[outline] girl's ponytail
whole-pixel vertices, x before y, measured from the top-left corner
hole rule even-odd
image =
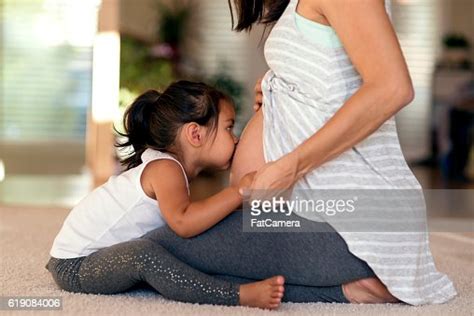
[[[153,139],[150,138],[150,119],[153,108],[157,106],[159,98],[161,94],[155,90],[149,90],[138,97],[129,107],[125,112],[123,120],[123,125],[125,129],[125,133],[121,133],[116,130],[119,135],[126,138],[127,140],[121,143],[117,141],[116,146],[119,148],[133,147],[133,154],[122,161],[122,164],[126,166],[129,169],[138,166],[141,162],[141,156],[145,150],[153,144]]]

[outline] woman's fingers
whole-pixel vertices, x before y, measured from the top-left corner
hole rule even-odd
[[[256,93],[255,100],[254,108],[255,112],[259,110],[262,105],[263,100],[263,96],[262,93],[258,93],[257,95]]]
[[[262,82],[262,78],[259,78],[256,83],[254,89],[255,93],[258,94],[262,92],[261,84]]]
[[[262,105],[263,97],[261,85],[262,81],[262,78],[261,78],[259,79],[258,79],[254,88],[255,94],[255,98],[254,111],[257,112],[260,108]]]

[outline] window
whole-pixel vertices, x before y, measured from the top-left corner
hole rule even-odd
[[[86,114],[91,97],[92,45],[96,27],[96,14],[97,4],[91,1],[59,0],[24,0],[20,1],[10,0],[1,0],[0,23],[3,35],[0,45],[1,62],[0,69],[2,77],[0,107],[0,142],[31,142],[60,140],[65,141],[83,141],[85,136]]]
[[[428,154],[430,146],[429,132],[431,104],[431,87],[432,75],[439,49],[441,26],[440,8],[441,4],[440,0],[392,0],[392,20],[408,65],[413,82],[416,96],[412,103],[397,114],[397,123],[400,140],[406,159],[410,161],[422,158]]]
[[[0,0],[0,26],[2,33],[0,44],[0,160],[4,161],[6,173],[67,173],[78,172],[84,163],[84,147],[87,113],[91,99],[92,61],[92,46],[97,27],[97,13],[99,2],[91,0]],[[68,168],[68,161],[74,166]]]

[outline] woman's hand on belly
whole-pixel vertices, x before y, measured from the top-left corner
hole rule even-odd
[[[239,181],[246,174],[258,170],[265,164],[263,152],[263,143],[262,139],[263,127],[263,111],[257,111],[255,114],[247,124],[243,131],[236,149],[232,163],[230,177],[229,181],[230,185],[234,186],[238,185]]]
[[[250,188],[250,191],[257,190],[255,194],[250,197],[253,199],[266,200],[280,196],[288,198],[294,185],[298,181],[297,174],[297,161],[295,156],[290,153],[283,156],[277,160],[269,162],[262,166],[255,175],[253,182]]]

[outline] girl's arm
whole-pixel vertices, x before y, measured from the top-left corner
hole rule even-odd
[[[384,0],[359,0],[355,1],[339,0],[326,0],[316,1],[306,0],[308,6],[319,4],[318,8],[311,8],[322,13],[333,27],[341,40],[353,64],[361,76],[363,81],[361,88],[347,100],[345,104],[327,121],[325,125],[293,151],[274,162],[269,163],[260,169],[255,178],[252,188],[266,189],[281,188],[289,188],[299,179],[310,171],[331,160],[366,138],[376,130],[387,120],[412,101],[414,94],[411,80],[405,60],[395,33],[385,10]]]
[[[178,235],[184,238],[190,238],[203,232],[213,226],[239,207],[242,202],[242,198],[238,191],[239,187],[229,187],[210,197],[196,202],[191,202],[187,192],[186,185],[183,173],[180,167],[176,162],[169,160],[157,160],[149,164],[145,169],[142,175],[141,182],[146,194],[157,200],[162,214],[165,220],[172,230]]]

